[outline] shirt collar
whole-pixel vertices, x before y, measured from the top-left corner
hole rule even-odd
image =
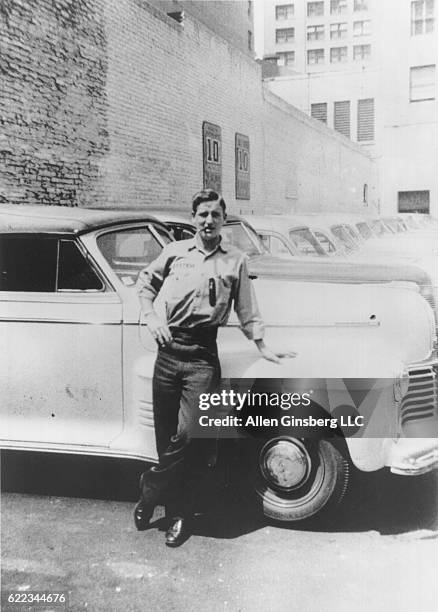
[[[213,251],[205,252],[201,241],[197,232],[194,237],[189,241],[190,243],[188,250],[191,251],[197,248],[201,252],[206,255],[210,255],[214,253],[218,250],[220,250],[224,253],[227,253],[228,250],[224,244],[221,235],[220,241]]]

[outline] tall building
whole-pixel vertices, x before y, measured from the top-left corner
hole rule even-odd
[[[438,0],[293,0],[265,0],[264,51],[268,68],[265,79],[273,92],[298,108],[366,148],[378,162],[380,178],[380,210],[386,213],[414,210],[438,215],[438,110],[437,97],[438,30],[436,20]]]
[[[182,13],[186,11],[218,34],[232,45],[254,57],[254,23],[253,4],[252,0],[147,0],[153,5],[179,21],[184,19]]]

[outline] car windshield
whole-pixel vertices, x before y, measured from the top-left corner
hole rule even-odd
[[[335,226],[331,226],[331,230],[336,238],[342,243],[345,248],[347,252],[351,252],[357,250],[358,246],[356,243],[348,233],[344,227],[340,225]]]
[[[380,219],[376,219],[371,222],[371,225],[373,230],[377,236],[381,236],[390,233],[386,226],[385,225]]]
[[[134,285],[140,271],[158,257],[162,250],[163,245],[171,241],[166,232],[159,227],[157,235],[153,232],[158,230],[150,226],[123,228],[106,232],[98,236],[97,241],[97,245],[105,258],[113,270],[126,286]]]
[[[254,256],[266,252],[256,233],[242,223],[230,223],[223,226],[221,233],[224,241],[229,243],[243,251],[249,256]]]
[[[371,229],[367,222],[359,222],[357,224],[356,222],[356,227],[362,237],[367,240],[371,238],[372,238],[373,234]]]

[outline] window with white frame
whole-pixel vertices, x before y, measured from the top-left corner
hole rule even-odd
[[[324,2],[322,1],[319,1],[315,2],[308,2],[307,5],[307,16],[309,17],[318,16],[322,16],[324,13]]]
[[[343,39],[347,37],[347,24],[348,23],[345,22],[341,23],[334,23],[330,24],[330,37],[332,40],[335,39]]]
[[[284,51],[286,52],[281,52],[277,54],[279,56],[280,60],[279,64],[281,65],[288,66],[293,65],[295,61],[295,52],[293,51]]]
[[[313,49],[307,51],[307,61],[309,65],[320,64],[324,63],[324,49]]]
[[[295,32],[294,28],[279,28],[281,29],[276,29],[276,43],[282,44],[284,43],[293,42],[294,40],[294,36]]]
[[[354,11],[359,11],[368,10],[369,8],[369,0],[354,0]]]
[[[275,8],[275,16],[276,20],[286,20],[294,16],[294,4],[285,4],[281,5],[277,5]]]
[[[316,40],[320,40],[324,39],[324,26],[322,25],[316,25],[312,26],[308,26],[307,29],[307,40],[310,41]]]
[[[343,14],[347,12],[347,0],[331,0],[330,3],[330,13],[333,14]]]
[[[371,20],[363,20],[361,21],[355,21],[353,24],[353,36],[366,36],[371,34]]]
[[[436,96],[436,65],[428,65],[424,66],[410,67],[410,102],[416,102],[421,101],[434,100]]]
[[[411,3],[411,34],[412,36],[430,33],[434,31],[434,0],[416,0]]]
[[[347,61],[347,46],[342,46],[344,47],[335,47],[330,49],[330,62],[333,63],[342,63]]]
[[[354,45],[353,50],[353,59],[356,61],[366,61],[370,59],[371,55],[371,46],[370,44],[367,44],[363,45]]]

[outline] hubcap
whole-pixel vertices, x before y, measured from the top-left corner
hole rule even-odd
[[[279,439],[269,441],[262,449],[260,455],[260,466],[263,476],[272,486],[285,491],[290,491],[304,484],[308,479],[311,469],[311,459],[303,443],[296,439]]]

